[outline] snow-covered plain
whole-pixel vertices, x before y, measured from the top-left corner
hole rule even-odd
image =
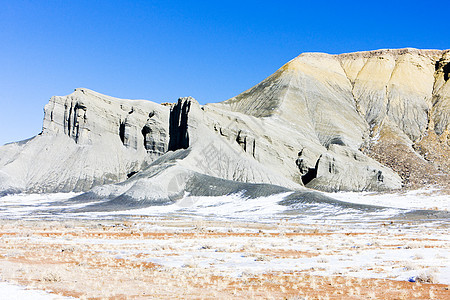
[[[70,202],[70,198],[78,194],[10,195],[0,198],[0,219],[11,222],[61,222],[69,229],[61,228],[56,236],[35,234],[3,235],[0,240],[10,247],[15,243],[35,244],[62,249],[79,249],[87,247],[105,259],[152,263],[171,270],[207,270],[211,275],[235,278],[280,272],[307,272],[312,275],[387,279],[399,281],[427,281],[435,283],[450,284],[450,246],[448,209],[450,205],[448,197],[430,189],[396,194],[350,193],[326,194],[333,198],[351,203],[379,206],[375,209],[370,209],[324,203],[301,203],[283,206],[281,202],[289,193],[254,199],[243,199],[240,194],[218,197],[186,197],[174,204],[119,211],[74,213],[72,209],[86,208],[94,203]],[[143,235],[131,238],[74,235],[70,223],[85,220],[90,224],[112,224],[106,222],[134,222],[122,230],[167,234],[169,238],[147,238]],[[398,219],[397,215],[423,208],[432,212],[443,211],[442,219],[415,217],[411,219]],[[3,282],[0,286],[0,295],[34,292]],[[1,257],[21,257],[23,250],[3,250]],[[189,238],[182,238],[182,234],[197,233]],[[53,297],[43,293],[35,297]]]
[[[350,192],[324,193],[327,195],[339,200],[354,203],[363,204],[384,206],[396,208],[411,209],[432,209],[450,211],[450,195],[444,193],[440,193],[438,188],[429,187],[405,192],[380,194],[381,193],[369,192]]]
[[[212,218],[239,219],[247,221],[268,221],[283,218],[301,220],[308,222],[331,220],[332,221],[369,221],[386,218],[391,218],[400,213],[413,210],[429,210],[450,211],[450,196],[446,194],[440,194],[437,189],[430,188],[400,193],[347,192],[331,193],[323,193],[326,195],[337,200],[350,203],[383,207],[375,210],[364,210],[325,203],[300,203],[289,206],[281,205],[280,202],[291,193],[285,193],[253,199],[244,199],[240,193],[225,196],[209,197],[194,197],[187,195],[182,199],[170,205],[155,206],[150,204],[144,208],[113,211],[100,211],[84,213],[71,213],[71,210],[86,207],[95,204],[100,204],[104,201],[86,202],[71,202],[70,198],[79,195],[75,193],[37,194],[28,194],[8,195],[0,198],[0,218],[6,219],[79,218],[108,218],[120,216],[161,216],[177,214],[198,216]]]

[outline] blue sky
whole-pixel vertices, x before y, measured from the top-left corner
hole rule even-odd
[[[444,49],[450,48],[450,33],[448,29],[448,16],[450,1],[228,1],[82,1],[46,1],[0,0],[0,144],[27,138],[40,133],[44,107],[52,95],[68,95],[77,87],[85,87],[112,96],[135,99],[146,99],[158,102],[173,102],[180,96],[193,96],[201,103],[222,101],[234,96],[256,84],[274,72],[285,63],[303,52],[317,52],[338,53],[385,48],[401,48],[406,47]]]

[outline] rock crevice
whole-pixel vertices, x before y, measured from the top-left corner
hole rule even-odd
[[[190,96],[185,98],[180,98],[176,104],[172,107],[170,111],[169,126],[169,138],[168,151],[175,151],[179,149],[187,149],[189,146],[188,118],[188,117],[192,99]]]

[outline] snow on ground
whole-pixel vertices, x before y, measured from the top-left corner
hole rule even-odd
[[[238,194],[219,197],[187,197],[171,205],[150,207],[124,211],[85,213],[62,213],[61,208],[79,208],[90,204],[63,202],[78,194],[11,195],[0,198],[0,218],[20,222],[27,219],[37,223],[43,219],[54,222],[64,222],[56,236],[35,234],[32,229],[13,235],[4,234],[0,240],[6,245],[0,252],[0,257],[13,258],[25,255],[26,244],[59,249],[76,249],[75,253],[84,248],[94,252],[102,258],[156,264],[165,268],[197,270],[208,270],[212,275],[239,278],[247,274],[267,274],[273,272],[305,272],[320,276],[345,276],[361,278],[376,278],[403,281],[423,279],[437,283],[450,284],[450,238],[448,234],[448,218],[440,222],[421,220],[385,221],[402,210],[424,209],[449,211],[450,203],[448,196],[439,194],[436,190],[424,189],[402,193],[386,194],[364,193],[335,193],[326,195],[339,200],[354,203],[386,207],[367,211],[345,206],[319,203],[298,203],[288,207],[279,204],[288,193],[253,199],[244,199]],[[130,234],[126,239],[119,236],[103,236],[101,232],[96,236],[75,235],[76,227],[72,228],[71,222],[87,220],[89,226],[98,222],[111,222],[127,220],[135,224],[131,226],[105,227],[120,232],[142,232],[137,236]],[[16,289],[20,292],[29,292],[3,282],[0,291]],[[145,238],[144,232],[162,233],[161,238]],[[82,224],[84,234],[93,230]],[[11,250],[15,242],[18,249]],[[182,234],[193,234],[187,238]]]
[[[277,204],[286,196],[291,193],[285,193],[261,198],[251,199],[243,199],[241,194],[234,194],[225,196],[213,197],[193,197],[187,196],[172,205],[152,206],[145,208],[115,211],[80,213],[73,214],[69,213],[61,214],[58,210],[63,209],[74,209],[84,207],[93,204],[93,202],[68,204],[67,200],[80,194],[70,193],[59,193],[57,194],[26,194],[8,195],[0,198],[0,218],[21,219],[28,217],[32,219],[45,217],[48,218],[68,217],[91,218],[109,218],[113,216],[125,215],[132,216],[140,215],[159,216],[175,213],[202,216],[213,216],[227,218],[234,218],[239,217],[247,220],[251,219],[257,221],[262,217],[269,219],[275,215],[284,211],[287,207]]]
[[[84,247],[106,258],[152,263],[170,268],[208,269],[213,275],[238,277],[244,274],[260,274],[279,271],[287,272],[308,271],[313,275],[328,276],[350,276],[354,277],[390,279],[404,281],[421,276],[432,276],[435,283],[450,284],[450,242],[448,238],[448,228],[444,227],[434,228],[418,227],[414,230],[410,229],[410,224],[393,224],[381,225],[365,232],[352,233],[351,227],[339,225],[335,226],[324,225],[306,226],[290,221],[280,220],[276,224],[270,223],[248,226],[255,223],[236,224],[232,222],[221,224],[216,221],[205,222],[180,218],[172,222],[152,220],[150,225],[145,221],[134,220],[134,225],[112,228],[117,232],[137,232],[143,234],[127,238],[104,236],[100,233],[96,237],[72,234],[73,228],[64,229],[60,228],[55,236],[33,234],[27,231],[21,236],[5,236],[1,239],[11,246],[14,242],[45,246],[56,245],[55,249],[77,249]],[[0,252],[0,256],[11,257],[21,256],[21,252]],[[155,232],[160,233],[161,238],[145,238],[145,232]],[[195,235],[183,237],[186,233]]]
[[[323,193],[328,196],[339,200],[353,203],[382,206],[395,208],[408,209],[429,209],[450,211],[450,195],[441,193],[436,188],[424,188],[422,189],[404,192],[392,193],[358,192],[349,192],[327,193]]]
[[[17,219],[28,219],[83,218],[89,219],[102,218],[112,218],[144,216],[153,216],[157,217],[175,215],[203,217],[229,220],[260,221],[271,222],[280,218],[295,219],[304,223],[310,223],[319,221],[330,224],[341,222],[369,223],[374,220],[389,219],[406,210],[422,209],[448,211],[450,207],[449,196],[441,194],[431,188],[401,193],[384,194],[364,192],[357,193],[353,192],[325,193],[329,197],[345,202],[358,204],[382,206],[385,208],[368,211],[364,211],[354,208],[317,202],[307,203],[301,202],[287,206],[278,204],[291,193],[287,193],[252,199],[244,199],[240,193],[225,196],[209,197],[196,197],[186,196],[172,205],[151,206],[144,208],[102,212],[72,213],[66,211],[68,210],[86,207],[93,204],[100,204],[107,200],[92,202],[75,202],[71,203],[69,199],[79,194],[72,193],[17,195],[10,195],[0,198],[0,218]]]
[[[138,215],[157,216],[172,213],[216,218],[235,219],[237,218],[249,221],[258,221],[262,218],[268,221],[273,218],[280,219],[277,215],[285,211],[287,207],[277,204],[292,192],[265,197],[250,199],[243,199],[241,194],[234,194],[225,196],[207,197],[198,197],[186,196],[179,201],[171,205],[163,206],[154,206],[132,210],[97,213],[88,213],[79,215],[102,217],[114,215],[130,215],[134,216]]]
[[[234,276],[240,276],[245,273],[258,274],[277,271],[292,272],[302,270],[314,270],[310,274],[325,276],[342,275],[365,278],[388,278],[398,280],[407,280],[412,277],[419,276],[421,272],[433,274],[436,282],[450,284],[450,257],[448,248],[425,248],[425,244],[421,244],[414,249],[407,245],[395,246],[391,249],[378,250],[368,242],[358,240],[354,238],[346,239],[341,236],[337,238],[331,237],[309,237],[302,237],[280,238],[281,237],[247,238],[234,237],[228,238],[215,238],[207,242],[200,239],[194,239],[187,241],[177,241],[174,246],[173,240],[166,243],[156,243],[144,245],[144,249],[152,249],[151,252],[138,250],[138,253],[132,251],[122,250],[117,252],[117,258],[125,258],[132,254],[152,254],[148,261],[168,267],[182,268],[187,267],[210,268],[219,275]],[[253,254],[267,248],[275,250],[317,253],[318,257],[286,258],[273,258],[269,256]],[[436,245],[435,247],[450,246],[442,242],[436,243],[427,243],[427,246]],[[173,251],[158,251],[159,247],[166,249],[173,248]],[[379,243],[383,242],[389,245],[387,240],[374,239]],[[324,246],[330,242],[336,245],[332,246]]]
[[[175,287],[167,285],[171,282],[185,290],[199,284],[211,284],[211,288],[216,289],[224,282],[223,289],[227,289],[228,283],[236,282],[247,291],[248,278],[256,278],[270,285],[273,280],[270,274],[297,274],[292,280],[297,284],[315,285],[315,279],[302,277],[302,274],[319,277],[333,284],[344,277],[346,283],[350,278],[382,280],[374,284],[385,284],[370,291],[369,298],[387,289],[395,289],[389,281],[401,284],[416,281],[435,283],[450,284],[450,241],[448,237],[448,226],[416,226],[410,222],[379,224],[370,228],[354,230],[352,226],[337,223],[333,225],[298,223],[294,220],[279,219],[271,222],[245,222],[233,220],[223,221],[183,216],[159,218],[138,216],[134,218],[107,220],[97,219],[93,220],[79,219],[38,221],[0,220],[0,272],[4,279],[29,284],[44,290],[66,291],[65,295],[85,295],[98,298],[139,293],[169,292]],[[413,286],[404,284],[403,294],[411,295]],[[340,292],[344,288],[351,288],[344,282],[345,286],[335,286],[333,292]],[[417,292],[418,284],[413,293],[420,293],[427,299],[432,297],[422,291]],[[445,286],[440,286],[441,292],[446,293]],[[165,294],[156,298],[168,298]],[[378,299],[386,298],[379,294]],[[301,280],[313,280],[308,283]],[[388,299],[400,299],[396,296]]]
[[[45,210],[50,208],[55,209],[62,208],[54,203],[58,203],[79,195],[79,193],[54,193],[52,194],[13,194],[0,197],[0,218],[21,218],[38,213]],[[76,207],[75,205],[72,207]]]
[[[5,282],[0,281],[0,299],[17,300],[47,300],[72,299],[74,298],[64,297],[48,293],[44,291],[34,289],[30,289],[25,287]]]
[[[381,250],[368,244],[359,246],[361,242],[354,239],[342,246],[320,248],[326,241],[336,243],[342,242],[342,238],[316,238],[308,236],[308,238],[254,238],[250,239],[237,237],[207,240],[207,242],[197,239],[158,244],[146,245],[142,248],[152,249],[151,251],[131,250],[133,251],[121,250],[116,252],[116,258],[125,258],[139,254],[144,255],[150,255],[147,261],[172,268],[210,268],[215,275],[230,276],[242,276],[242,274],[259,274],[278,271],[289,272],[312,270],[311,275],[332,276],[340,275],[365,278],[387,278],[397,280],[407,280],[425,274],[433,275],[435,282],[450,284],[450,258],[448,248],[426,248],[422,245],[414,249],[406,249],[406,245]],[[314,253],[318,255],[311,257],[291,258],[282,257],[274,258],[269,255],[259,254],[261,250],[269,248],[273,250]],[[441,243],[434,243],[436,247],[445,246]],[[162,251],[157,249],[172,249]]]

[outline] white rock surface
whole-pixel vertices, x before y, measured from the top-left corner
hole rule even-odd
[[[27,192],[74,191],[86,191],[98,185],[126,180],[129,173],[139,171],[165,152],[167,148],[168,120],[169,108],[147,101],[123,100],[102,95],[86,89],[78,89],[70,95],[63,97],[53,97],[45,107],[45,112],[43,130],[41,134],[26,142],[7,145],[1,148],[0,174],[7,174],[9,181],[2,180],[2,184],[11,186]],[[151,127],[153,131],[144,135],[142,130],[147,127]],[[144,145],[147,139],[147,150]]]
[[[378,131],[385,125],[401,135],[409,147],[432,125],[440,136],[447,136],[450,108],[448,95],[449,51],[401,49],[397,50],[383,50],[336,55],[317,53],[305,53],[292,60],[258,85],[225,102],[201,106],[191,97],[181,98],[169,107],[142,100],[126,100],[109,97],[86,89],[76,89],[74,93],[63,97],[53,97],[46,106],[42,133],[31,140],[0,147],[0,192],[36,192],[87,191],[95,187],[93,192],[97,197],[116,198],[122,195],[133,199],[170,198],[170,194],[182,192],[185,186],[170,187],[173,178],[183,177],[187,181],[200,175],[240,182],[272,184],[292,189],[302,189],[303,185],[328,191],[345,190],[351,191],[396,189],[401,187],[401,178],[391,170],[363,154],[360,149],[376,141]],[[202,177],[205,184],[209,181]]]

